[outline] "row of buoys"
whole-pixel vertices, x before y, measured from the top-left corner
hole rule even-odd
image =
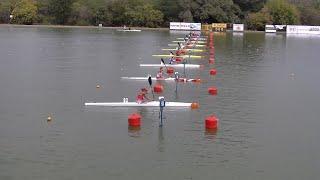
[[[205,118],[205,128],[210,130],[214,129],[214,130],[218,128],[218,119],[215,115],[211,115]],[[212,32],[211,31],[209,38],[209,50],[210,48],[209,57],[209,64],[214,64],[215,62],[215,56],[214,41],[214,37]],[[218,91],[216,87],[213,86],[208,88],[208,93],[211,95],[217,95]],[[217,70],[213,68],[214,69],[210,69],[209,73],[211,76],[215,76],[217,74]]]
[[[218,121],[219,121],[217,117],[215,115],[211,115],[205,118],[205,128],[208,129],[217,129],[218,127]],[[130,127],[140,127],[141,125],[141,118],[142,118],[140,114],[136,113],[133,113],[129,115],[128,119],[128,123]],[[194,106],[198,106],[198,104],[194,104]]]

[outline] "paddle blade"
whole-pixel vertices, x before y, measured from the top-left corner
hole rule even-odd
[[[152,79],[150,75],[148,78],[149,85],[152,86]]]
[[[162,63],[165,64],[164,60],[165,59],[161,58]]]

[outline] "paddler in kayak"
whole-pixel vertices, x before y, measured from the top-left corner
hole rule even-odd
[[[136,102],[139,104],[144,103],[148,101],[149,101],[151,100],[147,97],[148,91],[148,89],[146,88],[142,88],[139,92],[136,98]]]
[[[160,67],[160,68],[156,76],[156,79],[164,79],[163,72],[163,67]]]

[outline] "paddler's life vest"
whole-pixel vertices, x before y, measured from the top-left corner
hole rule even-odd
[[[159,78],[163,78],[163,73],[162,72],[158,72],[156,76],[157,80]]]
[[[142,103],[144,100],[145,99],[143,94],[141,93],[139,93],[136,98],[136,102],[138,103]]]

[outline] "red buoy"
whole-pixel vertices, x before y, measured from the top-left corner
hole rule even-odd
[[[141,126],[141,115],[137,113],[132,113],[134,114],[130,114],[128,118],[128,122],[129,126],[132,126],[137,127]]]
[[[206,129],[217,129],[218,125],[218,118],[213,115],[210,116],[205,119],[205,125]]]
[[[209,87],[208,89],[208,93],[212,95],[217,95],[218,91],[216,87]]]
[[[210,59],[209,62],[209,64],[214,64],[214,60]]]
[[[178,58],[175,58],[176,62],[182,62],[183,58],[180,57],[176,57]]]
[[[217,74],[217,73],[216,69],[211,69],[210,71],[210,75],[212,75],[213,76]]]
[[[155,84],[154,87],[154,92],[157,93],[162,93],[164,89],[164,87],[160,84]]]
[[[174,72],[174,68],[172,67],[167,67],[167,74],[173,74]]]

